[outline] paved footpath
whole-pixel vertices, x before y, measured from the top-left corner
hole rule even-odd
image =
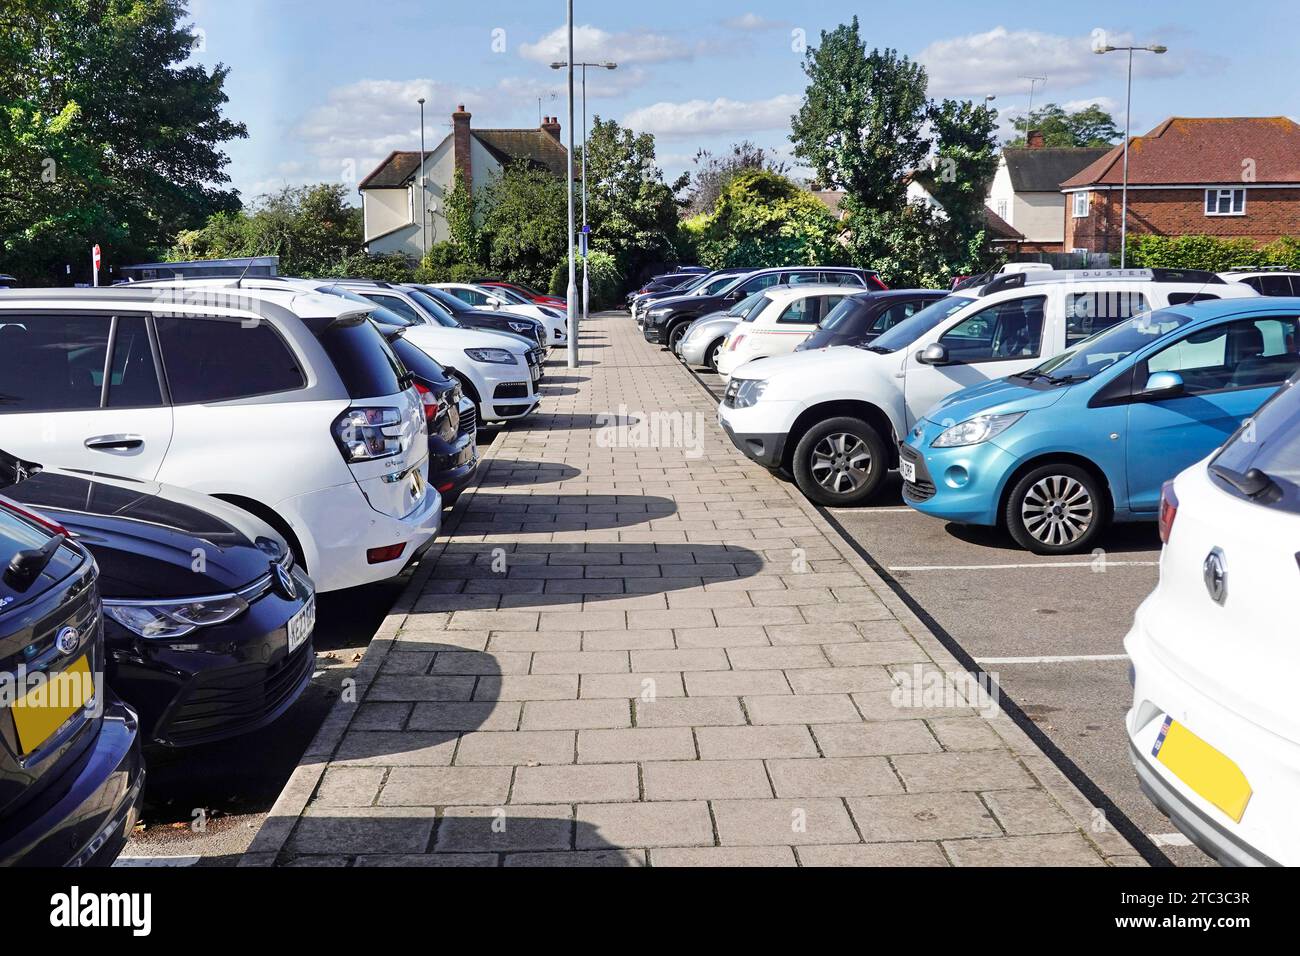
[[[430,553],[357,668],[355,695],[338,703],[301,762],[240,865],[1141,865],[1141,859],[1006,716],[987,700],[955,660],[795,490],[738,454],[716,424],[716,405],[671,356],[644,342],[626,314],[592,318],[577,371],[551,364],[543,412],[506,430],[492,447],[479,484],[451,513],[442,546]]]

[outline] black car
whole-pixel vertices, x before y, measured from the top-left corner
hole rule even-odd
[[[420,394],[425,409],[429,446],[429,481],[442,495],[444,508],[451,508],[473,478],[479,463],[477,444],[477,405],[464,395],[461,383],[450,377],[436,360],[402,337],[408,327],[386,319],[396,318],[382,308],[371,314],[371,319],[385,336],[393,350],[411,375],[413,385]]]
[[[822,319],[817,330],[797,346],[795,351],[805,351],[840,345],[857,345],[867,343],[933,302],[945,297],[949,293],[939,290],[922,290],[912,289],[865,292],[846,297]]]
[[[96,561],[66,528],[7,499],[0,498],[0,727],[0,866],[77,866],[110,864],[123,848],[138,818],[145,776],[136,714],[106,686],[104,632]],[[12,479],[13,466],[0,463]]]
[[[640,296],[661,292],[665,292],[679,289],[685,291],[685,287],[709,273],[702,271],[680,271],[654,276],[638,289],[628,293],[627,300],[629,307],[634,299]]]
[[[860,285],[866,290],[886,289],[874,271],[850,267],[816,266],[769,268],[752,271],[727,283],[712,279],[684,296],[666,298],[655,303],[646,311],[643,332],[645,340],[673,350],[691,322],[703,315],[724,310],[753,293],[772,286],[802,284]]]
[[[292,705],[310,681],[314,663],[312,640],[316,612],[313,582],[295,565],[291,550],[272,528],[242,509],[210,497],[155,483],[35,465],[0,452],[0,469],[13,477],[0,493],[48,517],[73,533],[99,564],[107,655],[105,671],[109,685],[138,713],[144,742],[176,747],[205,743],[253,731],[271,723]]]
[[[710,295],[723,289],[737,278],[753,270],[741,268],[729,268],[691,277],[674,288],[663,289],[636,296],[632,304],[632,309],[639,328],[645,330],[647,311],[660,301],[686,296]],[[723,308],[729,308],[732,302]]]

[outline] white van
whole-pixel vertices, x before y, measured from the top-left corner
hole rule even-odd
[[[743,454],[772,469],[792,472],[801,490],[814,502],[835,506],[859,504],[874,496],[889,469],[897,465],[899,439],[938,401],[963,388],[1022,372],[1137,313],[1199,300],[1256,296],[1247,285],[1227,282],[1209,272],[1155,269],[1133,270],[1033,271],[1002,275],[981,288],[964,290],[935,302],[867,344],[803,352],[750,364],[733,372],[719,409],[720,423]],[[854,454],[852,484],[841,491],[826,489],[812,477],[813,460],[847,448],[862,449]]]

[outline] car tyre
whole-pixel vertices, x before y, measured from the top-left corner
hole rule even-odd
[[[1012,538],[1023,548],[1039,555],[1063,555],[1087,551],[1109,523],[1108,496],[1103,484],[1089,471],[1074,464],[1058,463],[1035,468],[1020,479],[1012,488],[1004,507],[1003,520]]]
[[[717,366],[722,353],[722,349],[726,341],[726,337],[720,337],[709,345],[705,353],[705,362],[708,369],[716,374]]]
[[[666,338],[666,347],[669,352],[676,353],[678,345],[684,336],[686,332],[689,322],[682,322],[673,326],[668,330]]]
[[[876,430],[863,420],[847,416],[830,419],[816,424],[805,433],[796,446],[792,460],[795,482],[806,497],[817,504],[839,507],[859,505],[871,499],[878,491],[888,470],[889,460],[885,442]]]

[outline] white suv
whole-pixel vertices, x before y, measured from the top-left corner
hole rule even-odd
[[[1132,663],[1133,705],[1125,720],[1131,755],[1143,791],[1194,844],[1223,863],[1300,865],[1300,724],[1294,703],[1295,676],[1300,660],[1294,622],[1300,513],[1300,391],[1293,378],[1213,456],[1187,469],[1165,485],[1160,508],[1160,534],[1165,543],[1157,588],[1140,606],[1124,645]]]
[[[428,483],[428,443],[421,400],[365,309],[338,297],[308,294],[296,289],[244,290],[177,286],[99,290],[13,290],[0,294],[0,446],[19,456],[69,468],[174,484],[221,498],[263,519],[285,537],[322,592],[384,580],[398,573],[439,532],[441,497]]]
[[[1134,314],[1195,300],[1255,296],[1249,286],[1226,282],[1211,273],[1157,269],[1024,272],[1002,275],[981,288],[956,293],[937,301],[865,345],[811,350],[749,364],[733,373],[719,409],[719,421],[738,448],[750,458],[772,469],[790,471],[806,496],[820,504],[838,506],[860,504],[876,493],[888,469],[897,465],[897,443],[927,410],[954,391],[1021,372]],[[851,480],[824,484],[814,475],[828,467]]]

